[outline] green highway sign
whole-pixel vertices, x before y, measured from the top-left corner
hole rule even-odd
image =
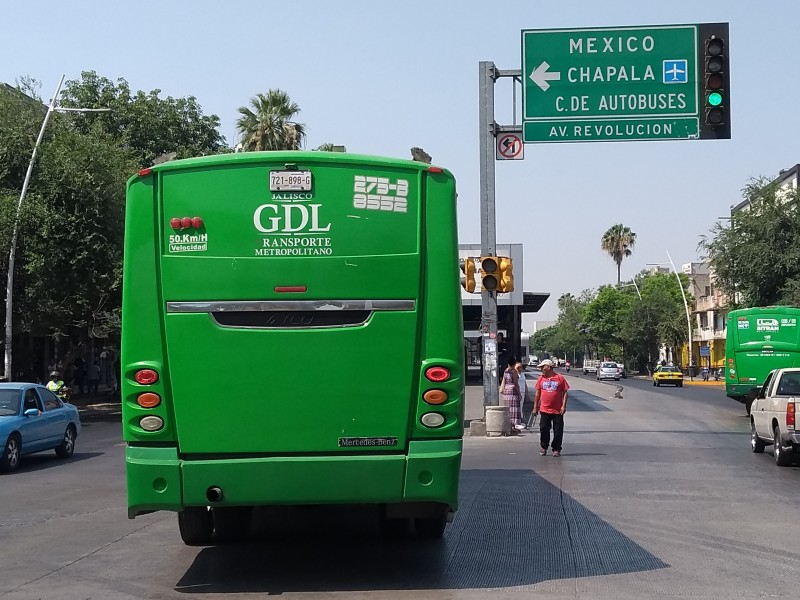
[[[522,30],[522,101],[523,139],[524,143],[541,142],[635,140],[652,139],[695,139],[701,137],[702,113],[708,100],[704,95],[705,77],[699,32],[705,25],[636,26],[575,29]],[[719,29],[727,38],[727,24],[718,24]],[[722,137],[709,134],[702,137]]]
[[[656,139],[686,139],[698,137],[699,119],[695,117],[681,117],[614,119],[528,121],[523,123],[523,139],[527,142],[563,142],[641,140]]]

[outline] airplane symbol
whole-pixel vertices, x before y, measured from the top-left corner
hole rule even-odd
[[[665,73],[671,75],[674,82],[680,78],[677,76],[685,74],[685,69],[679,69],[677,63],[673,63],[670,69],[666,70]]]

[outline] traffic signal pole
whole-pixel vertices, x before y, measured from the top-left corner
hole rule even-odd
[[[494,128],[494,92],[495,70],[494,63],[482,60],[479,64],[479,102],[480,196],[481,238],[481,256],[496,255],[495,190]],[[481,328],[483,348],[483,374],[484,406],[499,406],[499,383],[497,379],[497,297],[495,292],[481,289],[482,305]]]
[[[516,131],[520,128],[499,127],[494,120],[494,82],[501,77],[521,77],[521,69],[499,71],[491,61],[480,61],[479,66],[479,126],[480,184],[481,250],[481,256],[496,256],[495,187],[495,136],[499,133],[510,130]],[[482,284],[482,309],[481,328],[483,348],[483,370],[484,406],[499,406],[499,397],[497,331],[498,312],[497,307],[497,292],[487,290]]]

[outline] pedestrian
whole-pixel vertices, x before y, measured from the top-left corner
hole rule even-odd
[[[506,367],[503,374],[502,383],[500,387],[500,393],[503,401],[503,405],[507,407],[510,421],[513,427],[518,430],[524,428],[521,422],[521,415],[520,408],[521,402],[520,391],[518,381],[519,378],[515,366],[518,361],[512,355],[506,362]]]
[[[504,339],[504,335],[502,332],[498,332],[496,337],[497,349],[497,361],[498,383],[502,383],[504,373],[507,367],[507,363],[510,356],[508,346]]]
[[[560,457],[562,448],[564,420],[567,404],[569,385],[564,377],[553,370],[553,361],[546,359],[539,364],[542,372],[535,385],[536,393],[534,400],[534,415],[541,413],[540,424],[540,455],[545,456],[549,445],[552,447],[554,457]],[[552,426],[553,432],[552,446],[550,442],[550,430]]]
[[[88,368],[87,376],[88,378],[88,392],[90,397],[94,391],[95,396],[98,392],[100,377],[100,367],[96,361],[92,361]]]
[[[524,407],[527,396],[527,383],[524,374],[524,365],[519,360],[515,365],[515,370],[518,376],[518,385],[521,397],[520,404],[520,421],[524,426],[525,420],[525,416]]]
[[[86,374],[86,361],[82,356],[78,356],[75,360],[72,367],[73,382],[73,386],[76,392],[87,393]]]

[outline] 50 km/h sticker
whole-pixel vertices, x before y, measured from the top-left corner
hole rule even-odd
[[[496,150],[496,160],[522,160],[524,156],[522,137],[518,134],[512,133],[504,134],[497,137]]]

